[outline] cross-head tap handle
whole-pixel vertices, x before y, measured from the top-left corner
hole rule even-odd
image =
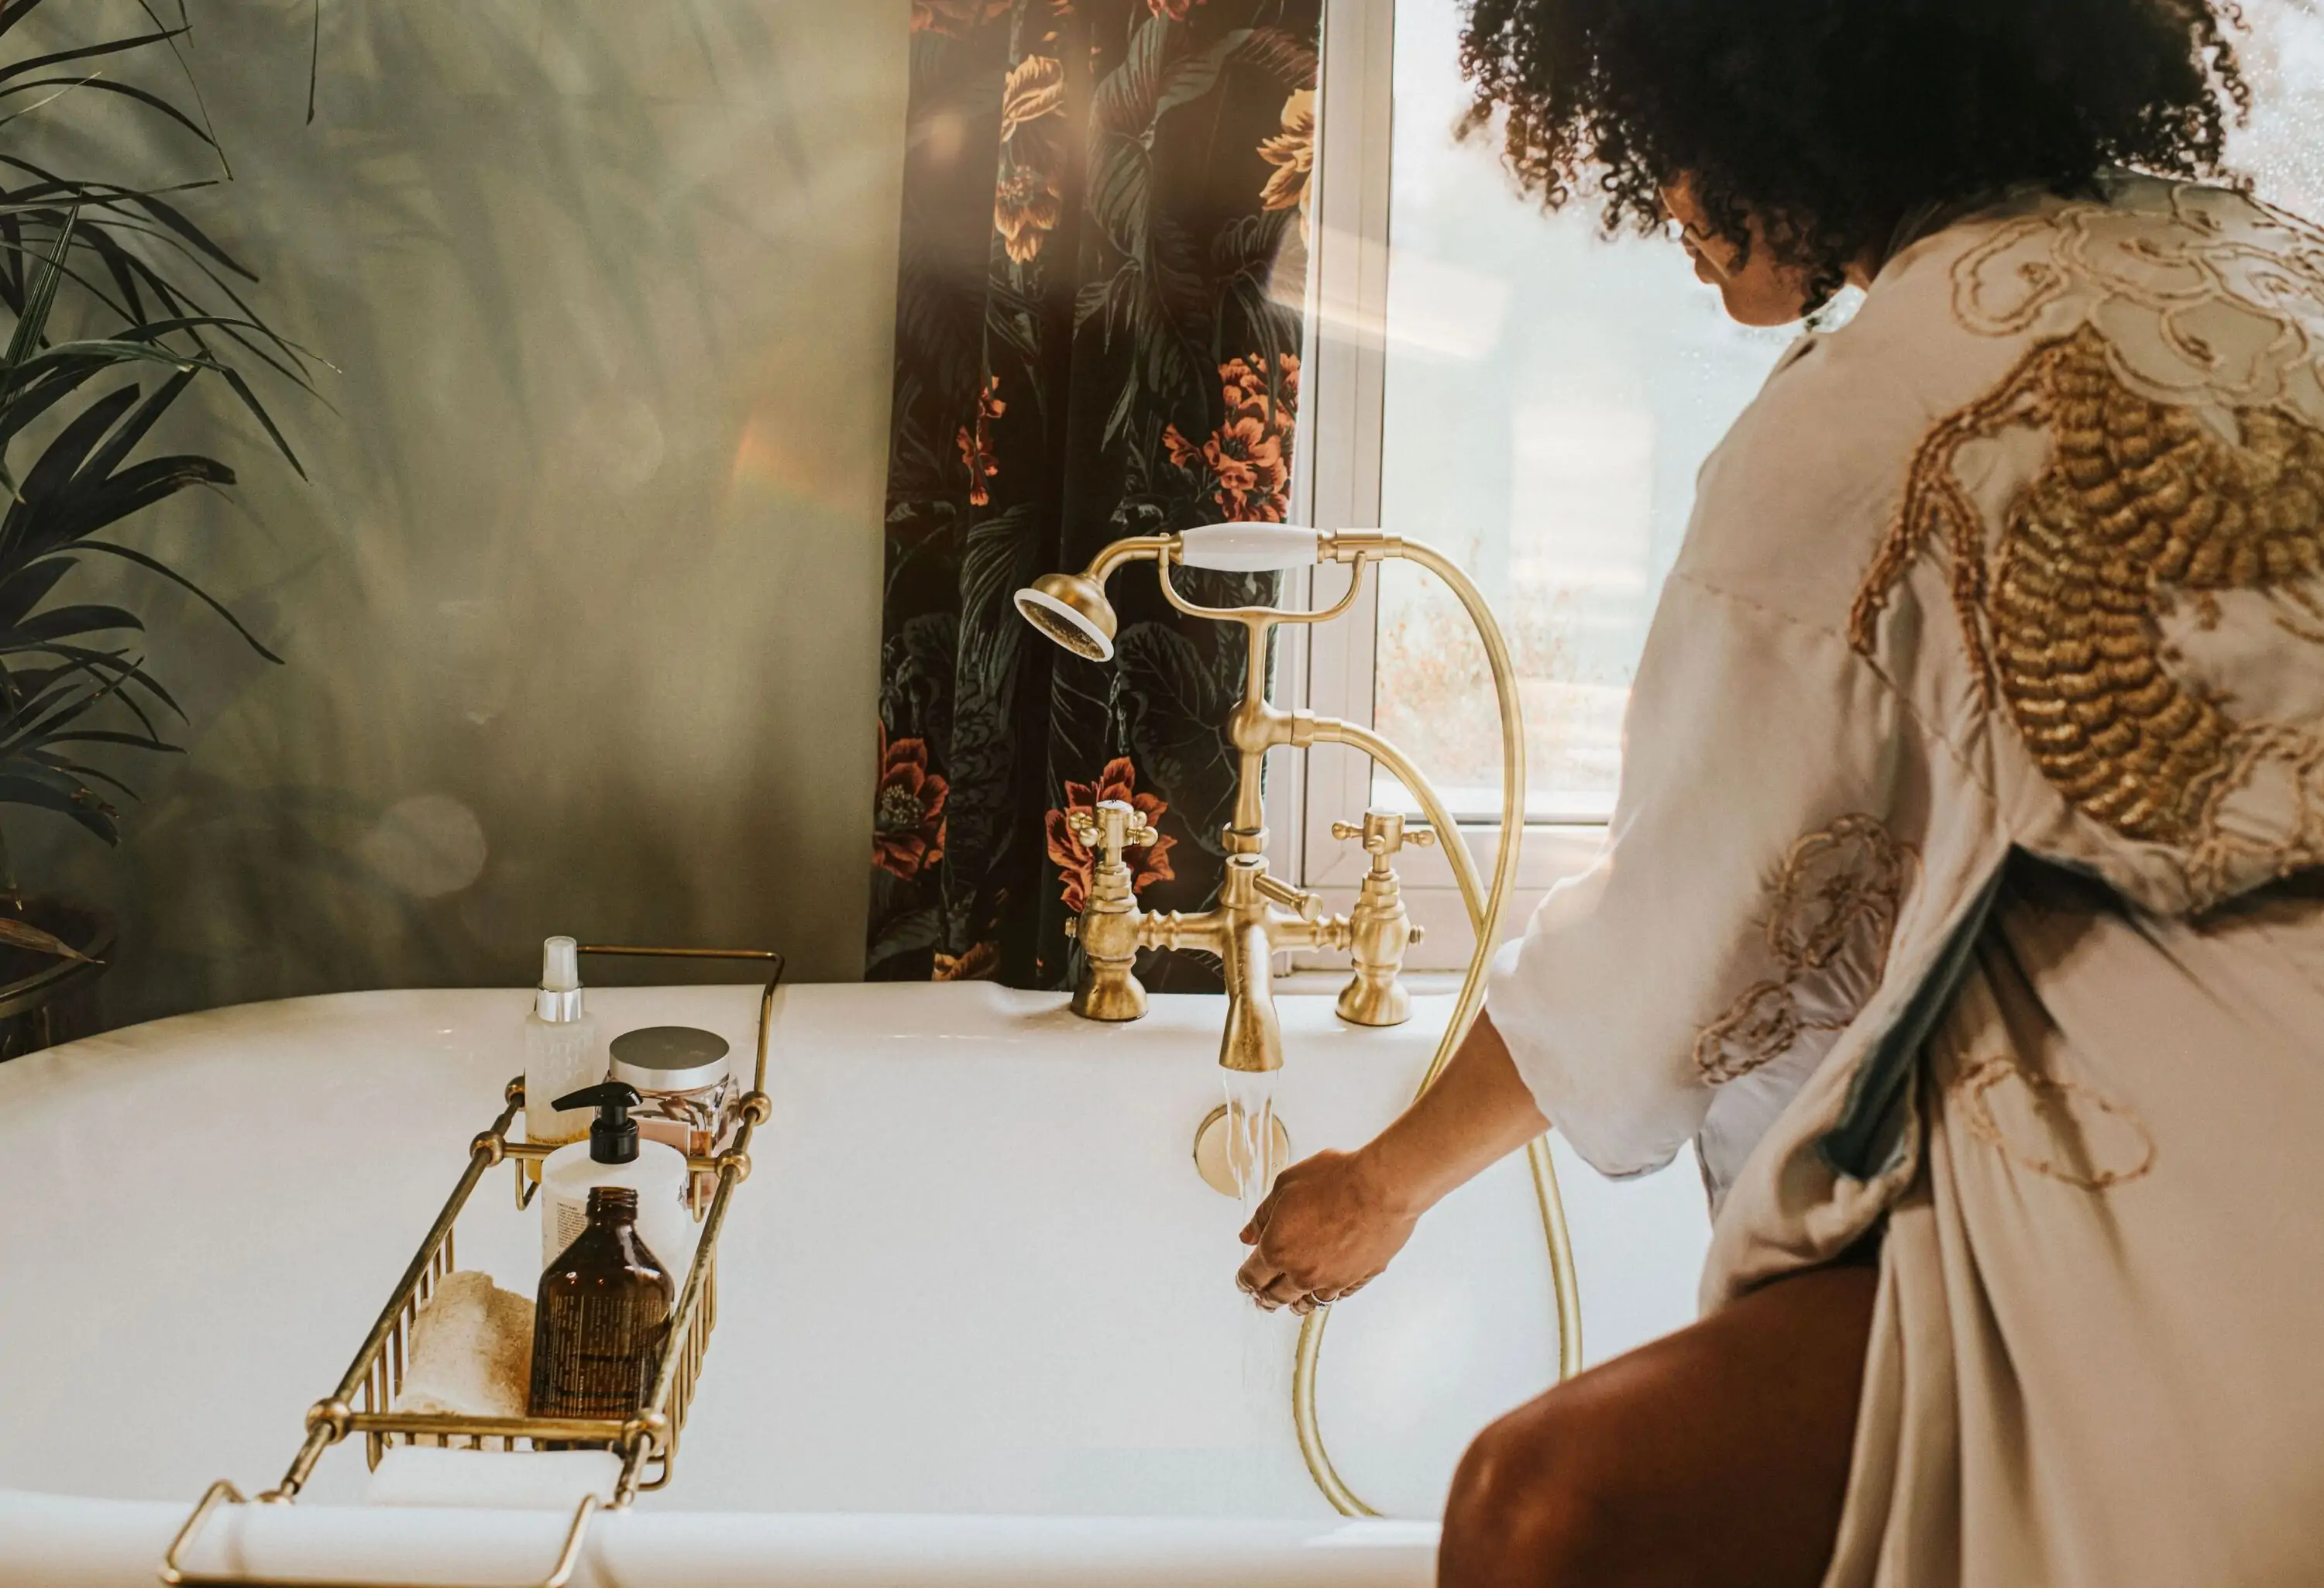
[[[1429,827],[1406,827],[1404,813],[1375,808],[1368,809],[1360,824],[1336,820],[1332,826],[1333,836],[1341,840],[1360,840],[1362,848],[1371,856],[1374,871],[1386,870],[1392,856],[1406,845],[1429,847],[1437,842],[1437,835]]]
[[[1074,1014],[1111,1023],[1134,1020],[1147,1013],[1147,995],[1133,971],[1141,939],[1134,874],[1124,856],[1128,848],[1154,845],[1158,836],[1130,802],[1110,799],[1097,802],[1093,809],[1068,809],[1067,828],[1092,856],[1086,892],[1074,933],[1084,958],[1072,1004]]]
[[[1135,807],[1125,801],[1111,799],[1097,802],[1093,813],[1078,808],[1068,811],[1068,828],[1085,847],[1096,852],[1099,864],[1120,863],[1127,848],[1151,846],[1159,836]]]

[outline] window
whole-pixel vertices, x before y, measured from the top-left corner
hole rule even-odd
[[[1327,0],[1323,100],[1306,298],[1311,307],[1303,522],[1379,525],[1437,544],[1466,567],[1491,600],[1519,658],[1527,732],[1526,845],[1512,930],[1546,888],[1586,858],[1610,808],[1619,773],[1619,723],[1648,620],[1690,513],[1696,472],[1796,333],[1734,326],[1676,248],[1655,239],[1603,240],[1586,208],[1549,216],[1516,189],[1489,133],[1462,142],[1454,130],[1469,99],[1456,63],[1461,0]],[[1500,811],[1499,734],[1484,659],[1456,603],[1416,569],[1392,565],[1350,617],[1317,632],[1288,631],[1277,688],[1326,713],[1370,722],[1414,755],[1456,812],[1481,866],[1490,864]],[[2306,0],[2246,0],[2242,57],[2258,104],[2231,152],[2273,200],[2324,217],[2324,16]],[[1416,809],[1398,784],[1347,752],[1323,746],[1302,765],[1270,767],[1269,804],[1279,863],[1345,907],[1362,860],[1332,843],[1329,825],[1372,803]],[[1446,867],[1426,851],[1407,851],[1402,866],[1414,914],[1432,929],[1415,964],[1447,967],[1464,963],[1471,941]]]
[[[1618,781],[1620,715],[1659,587],[1683,535],[1698,467],[1762,383],[1793,333],[1747,329],[1727,319],[1681,251],[1655,239],[1606,240],[1586,213],[1546,214],[1517,192],[1489,137],[1456,142],[1452,131],[1469,99],[1457,69],[1458,0],[1396,0],[1380,497],[1383,523],[1447,549],[1490,595],[1520,660],[1527,726],[1531,821],[1604,821]],[[1390,568],[1379,601],[1373,703],[1377,727],[1417,756],[1461,817],[1499,820],[1500,760],[1483,657],[1456,605],[1415,568]],[[1375,798],[1401,802],[1406,796],[1383,776]]]

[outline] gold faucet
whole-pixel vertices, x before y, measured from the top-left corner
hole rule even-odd
[[[1392,857],[1405,842],[1427,842],[1432,834],[1406,830],[1401,814],[1374,811],[1348,836],[1361,836],[1373,858],[1352,916],[1326,913],[1320,897],[1268,874],[1259,770],[1269,749],[1344,743],[1379,755],[1401,776],[1412,769],[1397,752],[1358,725],[1276,706],[1267,695],[1268,635],[1277,624],[1323,622],[1347,610],[1360,587],[1364,562],[1401,553],[1397,538],[1370,531],[1328,533],[1284,526],[1233,524],[1175,535],[1128,537],[1105,547],[1084,573],[1047,575],[1016,596],[1019,613],[1055,641],[1091,660],[1111,658],[1117,618],[1102,587],[1114,568],[1136,560],[1154,560],[1165,598],[1182,613],[1243,624],[1248,644],[1245,691],[1224,725],[1240,763],[1233,812],[1222,835],[1227,860],[1216,906],[1196,915],[1148,912],[1138,907],[1123,852],[1154,838],[1131,806],[1112,800],[1068,817],[1073,830],[1095,857],[1089,898],[1074,924],[1086,963],[1071,1007],[1087,1019],[1133,1020],[1147,1013],[1147,996],[1132,968],[1139,947],[1202,948],[1220,956],[1228,1006],[1219,1060],[1229,1070],[1260,1073],[1280,1067],[1283,1049],[1273,999],[1272,958],[1278,951],[1353,948],[1356,974],[1336,1006],[1342,1017],[1363,1025],[1393,1025],[1410,1018],[1410,999],[1398,980],[1406,947],[1419,937],[1401,903]],[[1327,610],[1301,611],[1271,606],[1212,608],[1187,600],[1170,577],[1174,565],[1255,569],[1329,560],[1354,565],[1347,594]]]
[[[1148,1012],[1148,995],[1133,972],[1139,948],[1202,948],[1220,956],[1229,1003],[1219,1059],[1223,1067],[1246,1073],[1280,1068],[1283,1050],[1272,995],[1272,955],[1297,948],[1348,948],[1355,942],[1356,918],[1325,914],[1320,897],[1270,876],[1263,854],[1231,854],[1214,908],[1195,915],[1148,912],[1137,907],[1123,850],[1154,841],[1154,832],[1127,802],[1109,799],[1068,818],[1074,834],[1096,856],[1090,894],[1081,916],[1067,924],[1082,943],[1086,965],[1070,1004],[1076,1015],[1106,1021],[1132,1021]]]
[[[1467,970],[1419,1089],[1425,1092],[1444,1069],[1482,1004],[1485,976],[1516,877],[1524,817],[1525,746],[1516,661],[1481,594],[1452,560],[1428,545],[1374,531],[1321,531],[1285,525],[1228,523],[1120,540],[1104,548],[1082,574],[1048,574],[1015,596],[1019,614],[1062,646],[1093,661],[1110,660],[1118,621],[1102,588],[1111,571],[1131,561],[1154,560],[1163,596],[1181,613],[1243,623],[1250,636],[1245,691],[1225,725],[1240,762],[1234,810],[1224,834],[1228,861],[1216,908],[1192,918],[1139,910],[1122,850],[1151,840],[1130,806],[1107,801],[1073,825],[1098,859],[1079,929],[1088,964],[1073,1008],[1095,1020],[1132,1020],[1146,1011],[1146,997],[1131,969],[1139,946],[1204,946],[1222,956],[1229,1004],[1220,1061],[1231,1071],[1267,1072],[1281,1066],[1281,1040],[1272,1000],[1271,953],[1286,947],[1351,948],[1355,972],[1336,1005],[1342,1017],[1361,1024],[1394,1024],[1410,1017],[1410,1000],[1398,981],[1404,950],[1421,937],[1404,908],[1392,859],[1405,844],[1440,841],[1476,937]],[[1268,636],[1276,624],[1320,623],[1344,614],[1360,591],[1365,563],[1390,559],[1408,560],[1442,579],[1473,620],[1491,671],[1501,731],[1502,832],[1488,889],[1441,799],[1400,750],[1360,725],[1275,706],[1266,697]],[[1400,813],[1370,810],[1361,824],[1335,823],[1335,836],[1360,839],[1371,860],[1351,916],[1325,916],[1319,898],[1268,875],[1259,770],[1269,748],[1340,743],[1370,756],[1406,786],[1430,825],[1408,830]],[[1351,566],[1347,593],[1327,610],[1304,612],[1271,607],[1210,608],[1187,601],[1172,582],[1174,564],[1250,573],[1332,562]],[[1578,1372],[1582,1360],[1578,1288],[1555,1172],[1544,1137],[1526,1148],[1548,1250],[1557,1314],[1559,1377]],[[1376,1514],[1346,1486],[1326,1451],[1316,1408],[1317,1371],[1328,1306],[1302,1320],[1291,1389],[1293,1424],[1310,1474],[1333,1507],[1347,1515]],[[1228,1104],[1213,1111],[1198,1131],[1195,1159],[1215,1188],[1240,1195],[1244,1177],[1233,1170],[1232,1086]],[[1288,1161],[1288,1139],[1268,1108],[1259,1117],[1275,1127],[1264,1148],[1271,1164]]]

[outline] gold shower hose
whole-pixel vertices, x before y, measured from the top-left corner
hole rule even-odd
[[[1447,1026],[1415,1095],[1432,1086],[1468,1033],[1482,1003],[1486,971],[1498,941],[1521,845],[1525,790],[1525,752],[1515,667],[1505,639],[1481,595],[1460,568],[1429,546],[1406,540],[1396,553],[1436,575],[1460,599],[1486,649],[1496,688],[1503,749],[1502,826],[1489,895],[1482,893],[1474,862],[1438,794],[1406,757],[1388,742],[1356,724],[1319,720],[1316,737],[1356,748],[1384,764],[1417,799],[1452,866],[1476,937],[1475,947]],[[1545,1136],[1534,1139],[1526,1149],[1548,1251],[1558,1330],[1558,1379],[1563,1380],[1580,1370],[1582,1356],[1580,1305],[1571,1243],[1555,1172]],[[1314,1386],[1330,1307],[1324,1305],[1306,1315],[1298,1335],[1292,1387],[1293,1417],[1301,1453],[1314,1482],[1342,1515],[1379,1515],[1350,1489],[1332,1463],[1318,1421]]]

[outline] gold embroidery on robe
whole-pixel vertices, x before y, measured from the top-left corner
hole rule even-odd
[[[2127,1106],[2078,1081],[2055,1079],[2038,1074],[2015,1057],[1987,1058],[1953,1082],[1954,1115],[1971,1136],[2029,1172],[2081,1190],[2098,1192],[2143,1177],[2153,1168],[2157,1149],[2151,1131]]]
[[[2324,367],[2310,329],[2324,313],[2324,232],[2301,217],[2239,193],[2183,182],[2171,187],[2163,210],[2088,202],[2004,223],[1954,262],[1950,309],[1957,324],[1978,336],[2057,335],[2082,324],[2098,330],[2116,371],[2153,397],[2324,414]]]
[[[1809,1032],[1839,1030],[1853,1019],[1883,973],[1914,852],[1871,816],[1849,814],[1794,845],[1773,882],[1765,937],[1777,974],[1749,987],[1723,1015],[1701,1030],[1693,1048],[1693,1061],[1706,1083],[1716,1085],[1737,1079],[1788,1053]],[[1810,977],[1838,979],[1846,957],[1853,985],[1825,988],[1824,1010],[1811,1012],[1803,995]]]
[[[2312,602],[2301,585],[2324,570],[2324,432],[2272,406],[2235,409],[2240,444],[2218,436],[2189,407],[2157,402],[2134,392],[2114,367],[2105,338],[2089,326],[2035,344],[1995,392],[1937,424],[1914,457],[1899,508],[1849,615],[1851,642],[1868,655],[1887,596],[1932,540],[1943,540],[1950,555],[1952,595],[1973,672],[1988,698],[2005,701],[2042,775],[2080,810],[2126,836],[2185,850],[2203,891],[2242,840],[2222,827],[2220,806],[2269,765],[2289,771],[2294,816],[2272,839],[2276,871],[2313,863],[2324,843],[2324,800],[2315,775],[2324,753],[2313,734],[2284,724],[2238,720],[2231,706],[2172,676],[2160,621],[2180,593],[2213,605],[2223,591],[2273,592]],[[1952,466],[1961,446],[2017,426],[2047,429],[2052,457],[2011,504],[1996,550]]]

